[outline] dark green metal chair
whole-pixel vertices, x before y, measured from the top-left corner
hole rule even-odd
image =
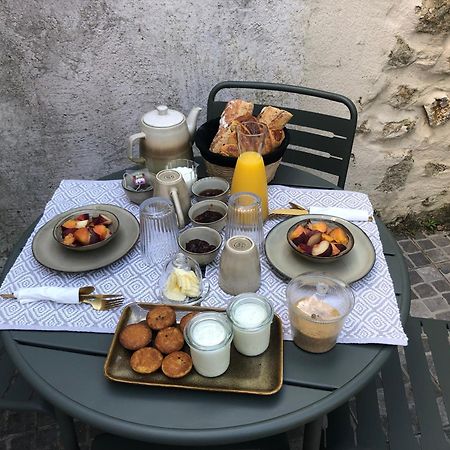
[[[214,86],[209,94],[207,109],[207,120],[219,117],[227,102],[237,95],[232,95],[224,101],[216,99],[216,94],[225,89],[238,90],[239,96],[248,101],[253,101],[256,93],[257,99],[264,98],[264,103],[290,111],[293,115],[287,127],[290,133],[290,144],[282,159],[282,164],[292,164],[331,174],[337,177],[337,186],[344,187],[351,155],[357,120],[357,109],[351,100],[341,95],[329,92],[297,86],[260,82],[234,81],[225,81]],[[292,103],[296,105],[295,109],[281,105],[277,103],[276,93],[287,93],[292,94]],[[333,111],[340,106],[346,113],[347,117],[340,117],[333,114],[319,112],[318,103],[325,103],[324,108],[328,111]],[[258,114],[263,105],[254,100],[255,106],[254,114]],[[307,108],[306,103],[311,106]]]
[[[360,392],[353,401],[345,404],[328,415],[328,426],[324,434],[323,448],[331,450],[450,450],[450,444],[444,430],[444,424],[449,431],[448,419],[445,425],[438,409],[445,410],[450,418],[450,369],[449,322],[430,319],[422,319],[410,318],[406,326],[406,331],[409,339],[408,346],[403,349],[407,365],[401,364],[398,352],[394,352],[377,377]],[[411,394],[415,405],[409,407],[406,392]],[[383,399],[384,407],[380,409],[379,399]],[[406,367],[406,372],[402,371],[402,366]]]

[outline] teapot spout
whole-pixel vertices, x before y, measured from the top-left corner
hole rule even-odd
[[[192,138],[194,134],[196,129],[196,125],[198,118],[198,116],[202,108],[198,107],[193,107],[186,119],[186,121],[190,136],[192,140]]]

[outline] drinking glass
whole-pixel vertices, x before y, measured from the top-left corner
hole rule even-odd
[[[177,243],[178,231],[177,219],[173,205],[169,200],[161,197],[154,197],[144,201],[140,206],[140,228],[141,254],[145,263],[149,265],[154,265],[166,261],[172,257],[177,253],[178,247]]]
[[[240,124],[237,128],[237,137],[239,154],[250,151],[256,152],[261,154],[265,143],[266,137],[268,134],[268,129],[266,125],[262,123],[248,121]]]
[[[237,134],[239,153],[232,179],[231,190],[232,194],[239,192],[251,192],[259,196],[261,204],[263,221],[268,215],[268,201],[267,178],[264,160],[262,156],[262,151],[268,136],[267,127],[263,124],[251,122],[245,122],[237,128]]]
[[[264,239],[263,232],[263,221],[261,204],[261,200],[259,196],[250,192],[237,192],[229,197],[228,208],[228,216],[227,225],[225,231],[226,239],[237,235],[246,236],[252,239],[261,254]]]
[[[191,193],[191,189],[194,182],[197,181],[198,176],[197,175],[197,169],[199,164],[194,161],[187,159],[176,159],[171,161],[167,164],[166,168],[175,170],[181,174],[187,186],[189,193]]]

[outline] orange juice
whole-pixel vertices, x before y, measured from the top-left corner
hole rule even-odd
[[[267,180],[263,158],[258,152],[252,151],[247,151],[240,154],[238,158],[232,180],[231,189],[231,193],[233,194],[237,192],[251,192],[257,195],[261,198],[262,214],[264,221],[268,215],[268,201]]]

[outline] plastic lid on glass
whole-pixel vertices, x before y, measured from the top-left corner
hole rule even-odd
[[[159,105],[156,109],[147,113],[143,115],[142,121],[147,125],[152,127],[163,128],[174,126],[180,124],[185,118],[183,114],[175,110],[170,109],[165,105]]]
[[[354,297],[351,288],[343,281],[337,278],[331,277],[325,273],[313,272],[309,272],[301,275],[291,280],[288,285],[286,291],[287,300],[291,307],[294,306],[310,320],[320,322],[335,321],[340,318],[347,316],[354,306]]]

